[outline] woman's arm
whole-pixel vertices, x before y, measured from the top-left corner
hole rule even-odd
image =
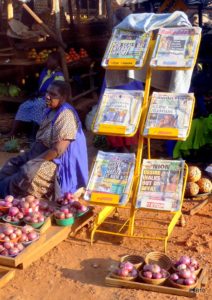
[[[48,161],[51,161],[56,158],[59,157],[66,151],[68,147],[71,142],[71,140],[63,140],[56,143],[48,150],[40,155],[39,158],[41,158]]]

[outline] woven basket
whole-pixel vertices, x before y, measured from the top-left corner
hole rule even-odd
[[[140,278],[146,283],[154,285],[162,285],[169,277],[170,275],[167,271],[167,277],[159,279],[153,279],[147,278],[142,275],[141,270],[139,273],[139,278]]]
[[[178,288],[184,290],[189,290],[195,288],[197,284],[198,280],[192,285],[184,285],[178,284],[173,281],[169,279],[168,278],[168,283],[169,281],[170,285],[176,288]]]
[[[145,258],[145,263],[148,264],[156,264],[160,266],[162,268],[168,271],[172,266],[172,262],[170,258],[166,255],[164,253],[156,252],[150,252]]]
[[[133,264],[136,269],[138,269],[142,266],[144,262],[144,258],[140,256],[134,255],[127,255],[120,258],[122,259],[119,261],[123,262],[127,262],[127,261]]]
[[[125,276],[119,276],[113,273],[111,273],[110,277],[117,279],[125,280],[130,281],[132,281],[136,279],[138,277],[130,277],[128,276],[124,277]]]

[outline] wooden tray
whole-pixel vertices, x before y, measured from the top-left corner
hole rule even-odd
[[[161,286],[149,284],[143,282],[135,281],[128,281],[117,279],[111,277],[111,272],[105,279],[105,281],[106,285],[116,287],[122,287],[134,289],[138,289],[152,291],[160,293],[171,294],[175,295],[188,297],[193,298],[191,297],[196,297],[198,288],[201,288],[204,277],[206,276],[207,270],[204,268],[203,270],[202,268],[198,276],[198,280],[196,288],[192,291],[188,291],[172,287],[167,283],[166,282],[167,286]]]
[[[15,274],[15,270],[1,266],[0,267],[0,288],[4,287],[10,280],[14,278]]]
[[[43,244],[46,239],[46,234],[41,234],[43,235],[40,235],[39,239],[26,246],[24,250],[15,257],[9,257],[0,255],[0,265],[11,267],[17,267],[24,262],[27,256],[35,250],[38,246]]]

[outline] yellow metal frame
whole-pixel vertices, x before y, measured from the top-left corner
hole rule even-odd
[[[181,204],[179,210],[174,212],[166,211],[153,210],[143,209],[136,209],[136,200],[139,183],[139,179],[141,172],[141,167],[142,157],[144,142],[145,137],[140,134],[139,135],[136,160],[134,176],[133,184],[132,189],[132,194],[130,205],[120,207],[119,205],[109,206],[104,207],[98,214],[94,222],[93,228],[91,234],[91,244],[93,244],[95,234],[99,233],[117,236],[138,238],[156,240],[160,240],[164,242],[164,251],[167,252],[167,244],[171,234],[175,226],[182,215],[181,209],[182,207],[184,196],[188,172],[188,167],[189,166],[185,165],[183,186],[182,191],[181,200]],[[136,214],[138,211],[149,212],[155,212],[163,214],[168,214],[172,216],[171,220],[168,224],[165,230],[165,234],[163,236],[159,235],[156,236],[138,235],[135,234],[136,222],[140,221],[136,218]],[[143,133],[146,117],[148,112],[149,102],[149,97],[151,81],[152,73],[152,69],[149,65],[147,71],[143,103],[141,112],[140,125],[139,123],[140,133]],[[118,208],[121,209],[127,209],[129,213],[129,217],[121,222],[112,221],[107,221],[107,218],[116,212]],[[100,228],[104,224],[110,224],[115,230],[105,230]],[[149,54],[151,56],[153,52],[155,41],[151,39],[151,44]],[[148,158],[151,158],[150,151],[150,138],[147,138],[148,146]],[[140,228],[147,229],[151,229],[155,230],[157,227],[139,227]],[[142,219],[146,219],[143,216]]]

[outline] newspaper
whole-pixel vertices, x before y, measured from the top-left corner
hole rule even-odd
[[[93,192],[102,192],[104,196],[104,194],[116,194],[120,195],[119,204],[123,205],[127,202],[129,198],[129,194],[133,179],[134,170],[135,162],[135,153],[114,153],[108,152],[98,151],[98,153],[93,167],[87,187],[84,196],[84,200],[90,201],[92,191]]]
[[[195,64],[195,60],[201,35],[201,28],[197,27],[188,28],[184,27],[178,27],[174,28],[160,28],[157,38],[156,43],[150,64],[153,67],[180,67],[191,68]]]
[[[188,93],[162,93],[154,92],[152,95],[148,113],[144,130],[144,135],[148,135],[150,128],[178,128],[178,138],[186,138],[190,126],[192,115],[192,109],[194,105],[194,94],[192,93],[186,94]]]
[[[104,124],[116,126],[126,126],[126,130],[125,133],[128,134],[135,132],[136,126],[139,121],[144,92],[137,90],[124,90],[112,89],[106,88],[101,100],[99,108],[97,112],[97,116],[93,128],[93,132],[98,132],[100,124]]]
[[[161,210],[170,211],[175,211],[179,210],[181,201],[183,184],[184,161],[170,160],[160,160],[154,159],[152,160],[144,159],[143,162],[139,184],[136,203],[136,208],[141,208]]]
[[[142,67],[144,64],[151,36],[151,33],[144,33],[133,31],[129,31],[125,30],[115,29],[107,47],[105,54],[103,58],[102,65],[103,67],[107,67],[110,59],[115,59],[119,58],[126,59],[135,59],[135,67]],[[122,65],[126,67],[126,65]]]

